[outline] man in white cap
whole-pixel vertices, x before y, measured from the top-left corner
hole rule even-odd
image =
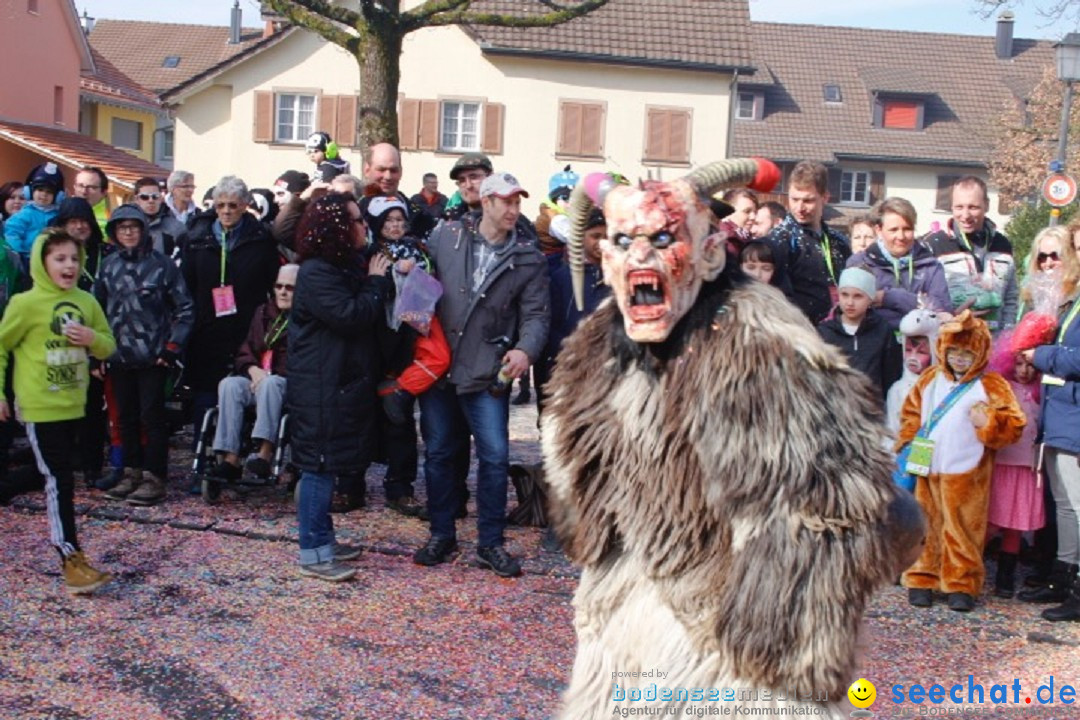
[[[420,397],[421,428],[425,444],[425,477],[431,526],[431,539],[413,555],[415,563],[431,567],[445,561],[457,548],[455,522],[458,500],[454,480],[455,457],[468,447],[470,434],[475,442],[477,457],[478,563],[505,578],[520,574],[520,564],[503,549],[509,465],[509,383],[527,371],[544,349],[550,320],[547,263],[531,238],[523,238],[516,227],[521,211],[521,198],[529,196],[513,175],[501,171],[484,178],[480,190],[481,214],[465,214],[460,220],[443,222],[433,231],[426,244],[445,290],[437,312],[451,348],[452,364],[445,378]]]

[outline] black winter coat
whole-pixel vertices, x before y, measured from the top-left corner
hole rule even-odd
[[[900,375],[902,350],[887,322],[876,311],[870,309],[854,335],[849,335],[843,327],[840,312],[820,324],[817,329],[824,341],[842,350],[852,367],[863,372],[872,382],[878,390],[881,398],[885,398],[889,388]]]
[[[181,268],[184,279],[195,305],[194,325],[188,343],[186,375],[194,391],[215,391],[220,380],[232,371],[237,350],[245,338],[256,309],[268,300],[280,266],[276,245],[265,226],[252,216],[246,214],[234,231],[235,237],[226,256],[225,285],[232,285],[237,309],[235,314],[216,317],[211,289],[220,286],[222,246],[212,230],[216,215],[207,213],[194,216],[189,223],[187,235],[181,246]]]
[[[286,401],[289,409],[292,456],[294,463],[302,470],[335,474],[360,471],[368,464],[377,408],[376,387],[381,375],[377,342],[377,327],[385,322],[385,303],[394,293],[393,281],[383,276],[365,277],[359,266],[340,267],[320,258],[305,260],[299,271],[289,326]]]

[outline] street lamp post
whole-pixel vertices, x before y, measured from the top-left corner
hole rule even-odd
[[[1058,79],[1065,83],[1066,88],[1063,103],[1056,160],[1054,164],[1057,172],[1064,172],[1065,167],[1069,130],[1071,109],[1074,92],[1073,83],[1080,79],[1080,33],[1068,33],[1062,40],[1054,45],[1056,57],[1056,67]],[[1060,209],[1056,207],[1051,210],[1050,225],[1057,225],[1060,214]]]

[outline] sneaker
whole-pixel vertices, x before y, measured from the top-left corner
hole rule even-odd
[[[357,546],[353,546],[345,544],[335,543],[334,548],[334,560],[338,562],[352,560],[359,558],[362,553],[362,549]]]
[[[141,469],[131,468],[126,468],[122,470],[123,476],[120,482],[114,487],[105,493],[105,497],[112,500],[123,501],[138,488],[142,484],[143,478],[143,473]]]
[[[961,612],[970,612],[975,608],[976,602],[974,597],[970,594],[959,592],[955,592],[948,595],[948,606],[950,610]]]
[[[491,570],[501,577],[515,577],[521,574],[520,563],[507,552],[503,546],[486,547],[477,548],[477,559],[480,566]]]
[[[908,591],[908,600],[909,604],[915,607],[932,607],[933,591],[929,589],[910,588]]]
[[[257,455],[253,455],[245,462],[245,469],[254,476],[261,479],[266,479],[270,477],[272,473],[272,467],[269,461]]]
[[[109,491],[116,487],[123,479],[123,468],[116,467],[110,469],[110,471],[99,477],[94,484],[95,488],[102,491]]]
[[[142,482],[137,489],[126,497],[126,502],[131,505],[140,506],[151,506],[160,503],[166,496],[165,483],[162,479],[151,473],[146,473]]]
[[[62,572],[64,579],[65,587],[69,593],[77,595],[90,594],[113,578],[110,574],[101,572],[90,566],[83,552],[79,551],[64,558],[62,562]]]
[[[425,546],[417,550],[414,554],[413,559],[416,564],[431,567],[445,562],[450,554],[457,550],[457,544],[455,539],[431,536]]]
[[[335,560],[320,563],[300,565],[298,570],[301,574],[331,582],[339,582],[351,579],[357,572],[355,568],[348,567],[341,564]]]
[[[387,507],[407,517],[419,517],[426,507],[412,496],[405,496],[393,500],[387,499],[386,504]]]

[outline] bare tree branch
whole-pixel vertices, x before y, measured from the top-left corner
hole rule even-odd
[[[326,0],[264,0],[276,11],[289,18],[288,6],[292,6],[296,9],[319,16],[326,20],[331,20],[353,29],[361,19],[360,15],[354,11],[342,6],[332,4]]]
[[[467,9],[472,0],[428,0],[421,5],[402,14],[402,22],[406,27],[417,28],[424,26],[431,17],[439,13],[460,9]]]
[[[510,15],[498,13],[471,12],[467,10],[450,11],[432,16],[427,22],[427,26],[442,26],[460,24],[511,27],[551,27],[587,14],[606,5],[609,0],[586,0],[579,4],[568,8],[537,15]]]

